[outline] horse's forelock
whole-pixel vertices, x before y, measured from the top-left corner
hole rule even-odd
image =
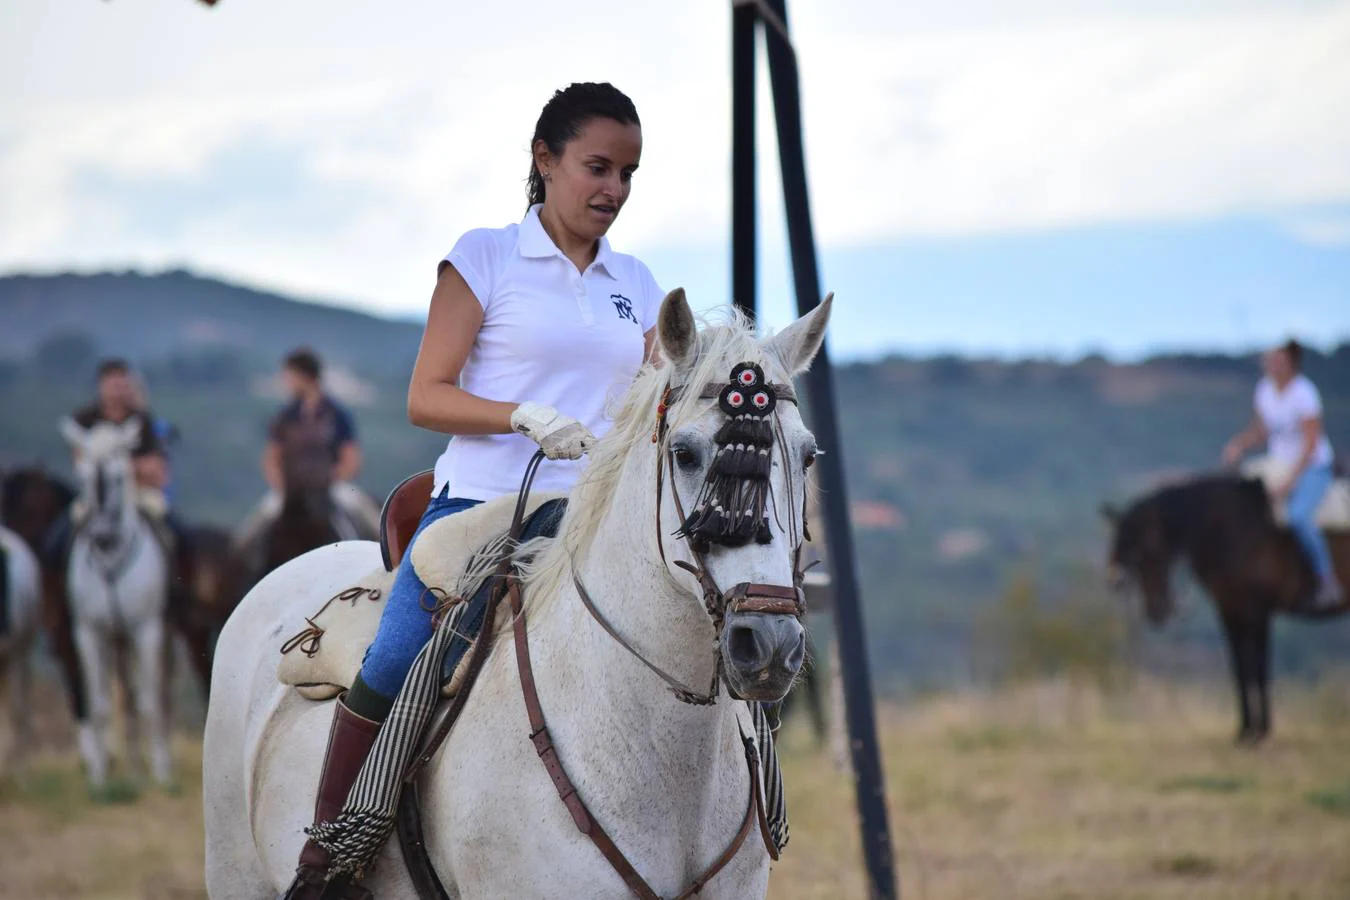
[[[657,367],[646,363],[615,406],[613,426],[589,453],[589,464],[572,493],[557,539],[540,552],[529,576],[537,588],[527,592],[527,598],[551,597],[567,573],[571,558],[581,559],[593,542],[632,450],[651,445],[658,407],[673,377],[679,386],[726,382],[736,364],[749,361],[763,366],[770,381],[786,380],[778,359],[768,359],[747,318],[737,311],[728,309],[696,317],[699,324],[697,356],[689,367],[676,373],[669,362]],[[666,413],[671,431],[696,420],[715,407],[717,401],[700,398],[701,390],[684,390]]]
[[[120,456],[129,456],[130,452],[126,445],[123,434],[117,426],[100,423],[89,429],[82,450],[97,465]]]

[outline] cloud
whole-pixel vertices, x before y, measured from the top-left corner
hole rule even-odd
[[[729,211],[729,17],[724,2],[695,0],[680,7],[603,2],[584,16],[559,15],[556,5],[528,1],[503,7],[410,1],[371,15],[365,3],[309,0],[267,5],[228,0],[209,10],[193,3],[93,4],[76,17],[46,0],[11,0],[0,44],[0,79],[23,88],[0,96],[0,268],[186,263],[292,290],[360,301],[388,310],[416,310],[425,304],[437,260],[468,227],[512,221],[522,213],[528,138],[536,111],[552,89],[572,80],[612,79],[638,100],[646,143],[633,199],[613,235],[622,248],[643,252],[724,242]],[[792,8],[802,74],[808,162],[817,233],[826,245],[841,246],[925,235],[964,235],[1240,214],[1288,217],[1291,209],[1350,198],[1350,4],[1146,3],[964,0],[936,8],[868,0]],[[777,176],[764,82],[760,144],[768,245],[782,242],[772,205]]]
[[[1350,247],[1350,214],[1339,215],[1329,214],[1325,215],[1310,215],[1281,222],[1282,230],[1296,240],[1309,246],[1336,249]]]

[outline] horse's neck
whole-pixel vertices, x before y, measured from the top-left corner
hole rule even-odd
[[[133,496],[127,495],[122,501],[116,511],[110,514],[117,522],[117,552],[122,551],[137,539],[140,530],[147,527],[137,507]]]
[[[554,602],[541,610],[531,628],[533,665],[554,688],[545,702],[550,717],[574,716],[600,727],[572,729],[571,740],[595,744],[579,754],[569,745],[571,759],[612,760],[617,739],[639,756],[657,783],[664,783],[661,772],[671,776],[696,804],[700,778],[711,791],[742,761],[719,759],[728,748],[739,754],[736,717],[739,706],[720,689],[720,701],[707,707],[682,703],[667,684],[606,633],[584,607],[568,573]],[[577,574],[599,612],[649,661],[700,694],[709,689],[716,667],[716,635],[699,599],[679,590],[657,555],[654,523],[651,504],[655,497],[654,480],[646,499],[637,491],[619,492],[612,499],[609,512]]]
[[[132,498],[128,497],[115,514],[118,522],[117,539],[114,545],[105,549],[100,548],[84,533],[88,563],[93,565],[101,578],[118,581],[131,576],[139,561],[144,562],[152,554],[162,553],[158,543]]]

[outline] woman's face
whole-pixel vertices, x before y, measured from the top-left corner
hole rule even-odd
[[[561,156],[553,156],[542,141],[535,144],[535,161],[541,173],[546,173],[545,209],[551,219],[559,220],[566,229],[582,239],[596,240],[607,232],[630,195],[632,175],[638,167],[642,146],[640,126],[597,117],[584,123],[576,137],[564,145]]]
[[[1294,374],[1294,369],[1287,352],[1282,348],[1274,348],[1266,352],[1263,356],[1263,368],[1266,374],[1275,381],[1282,383],[1292,378]]]

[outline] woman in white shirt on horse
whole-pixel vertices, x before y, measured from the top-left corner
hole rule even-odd
[[[520,224],[467,232],[442,261],[408,395],[409,418],[417,426],[453,435],[436,466],[433,496],[418,528],[491,498],[516,491],[525,465],[538,447],[548,456],[535,481],[536,490],[565,491],[581,473],[580,459],[606,426],[605,403],[613,390],[630,382],[650,352],[662,293],[643,262],[612,250],[604,237],[628,198],[643,146],[640,124],[633,102],[609,84],[574,84],[554,95],[540,114],[532,143],[528,212]],[[378,631],[349,694],[338,699],[316,803],[316,823],[336,817],[417,654],[432,634],[431,611],[422,604],[425,587],[411,566],[411,546],[403,555]],[[310,840],[301,853],[299,870],[285,898],[369,898],[369,892],[340,876],[328,882],[329,855]]]
[[[1336,575],[1327,541],[1316,523],[1316,513],[1332,483],[1334,455],[1323,425],[1323,409],[1320,395],[1313,383],[1301,373],[1302,346],[1292,340],[1263,354],[1265,375],[1257,385],[1254,398],[1255,416],[1251,424],[1227,443],[1223,453],[1224,464],[1234,465],[1248,449],[1267,441],[1269,456],[1289,468],[1289,473],[1274,491],[1274,500],[1285,502],[1289,524],[1312,564],[1319,586],[1312,600],[1316,607],[1334,607],[1345,600]]]

